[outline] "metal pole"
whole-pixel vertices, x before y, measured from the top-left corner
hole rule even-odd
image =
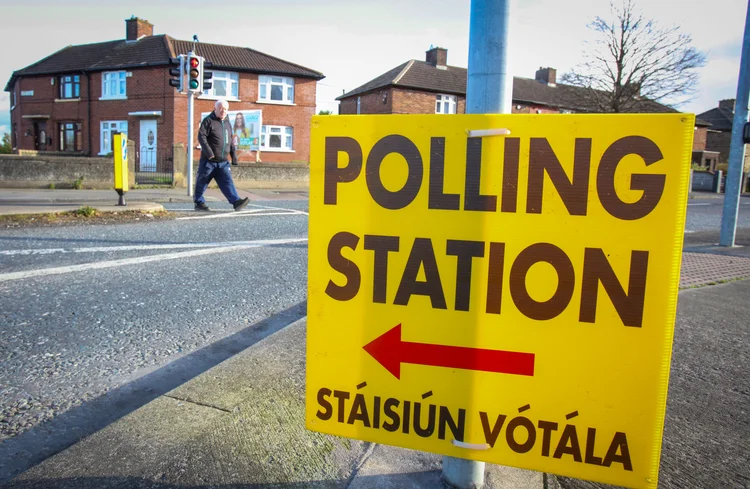
[[[510,0],[471,0],[469,43],[468,72],[466,102],[466,113],[510,113],[512,94],[512,78],[507,73],[507,54]],[[442,477],[447,483],[459,489],[481,489],[484,485],[485,463],[447,456],[443,456]]]
[[[193,196],[193,149],[194,143],[193,139],[194,133],[193,125],[194,109],[194,97],[192,92],[188,88],[188,121],[187,119],[188,130],[187,165],[187,178],[188,196]]]
[[[734,247],[736,234],[736,229],[739,207],[745,151],[745,146],[743,142],[743,128],[748,119],[748,107],[750,87],[750,3],[749,1],[747,11],[736,97],[729,156],[729,163],[727,172],[721,225],[720,246]]]
[[[510,0],[472,0],[471,4],[470,23],[466,113],[510,113],[512,94],[512,78],[507,75],[507,54]]]

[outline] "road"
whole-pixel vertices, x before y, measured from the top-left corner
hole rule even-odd
[[[688,210],[685,229],[687,233],[706,231],[719,230],[722,217],[723,207],[723,195],[712,198],[702,198],[690,199],[688,203]],[[746,228],[750,228],[750,198],[742,197],[740,204],[738,222],[738,227]]]
[[[50,444],[62,448],[232,355],[253,339],[248,336],[254,325],[281,314],[287,324],[305,315],[307,255],[307,201],[273,202],[274,209],[254,205],[239,213],[227,211],[197,216],[187,204],[169,205],[187,219],[112,225],[98,225],[2,230],[0,240],[0,441],[15,437],[14,443],[0,443],[0,485],[8,473],[2,465],[16,457],[14,450],[31,450],[35,436],[52,436]],[[72,412],[96,399],[98,412],[64,419],[63,413]],[[188,354],[232,338],[202,356],[201,361],[178,362]],[[148,375],[166,364],[182,365],[183,371],[156,378]],[[39,427],[42,431],[32,429],[44,421],[55,421]],[[30,443],[20,442],[24,433]]]
[[[268,205],[251,204],[245,212],[233,213],[227,204],[211,204],[218,212],[197,215],[189,204],[165,204],[181,218],[169,221],[142,221],[124,224],[5,229],[0,236],[0,482],[146,403],[304,315],[306,298],[308,202],[299,200],[274,202]],[[718,231],[721,214],[721,199],[690,199],[685,234]],[[742,199],[740,225],[750,229],[750,200]]]

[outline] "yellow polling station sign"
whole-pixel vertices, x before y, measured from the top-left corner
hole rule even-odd
[[[126,135],[122,133],[118,133],[113,136],[112,147],[113,145],[114,165],[114,177],[115,181],[114,186],[115,190],[123,192],[127,192],[129,189],[128,162],[127,139]]]
[[[407,448],[638,488],[657,487],[676,307],[694,123],[694,114],[620,115],[453,115],[313,116],[311,152],[307,340],[306,425],[310,430]]]

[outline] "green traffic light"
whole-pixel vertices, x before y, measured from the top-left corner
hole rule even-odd
[[[191,90],[192,89],[197,89],[199,86],[199,84],[197,80],[190,80],[189,85]]]

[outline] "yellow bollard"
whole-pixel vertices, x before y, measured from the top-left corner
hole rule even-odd
[[[119,196],[118,206],[125,206],[124,194],[129,190],[128,181],[128,161],[127,136],[121,133],[117,133],[113,135],[114,165],[114,171],[115,189]]]

